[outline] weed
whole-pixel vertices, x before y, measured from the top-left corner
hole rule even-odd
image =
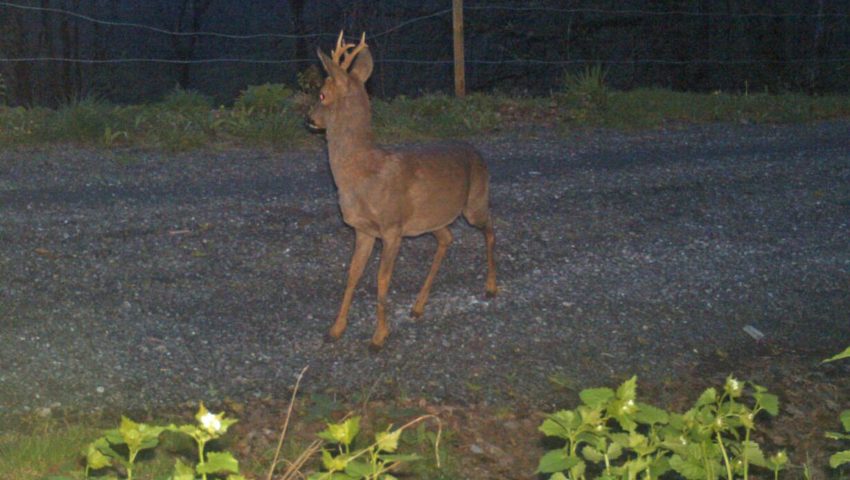
[[[263,114],[281,113],[287,110],[291,105],[292,98],[294,94],[293,90],[282,84],[271,84],[267,83],[259,86],[250,86],[241,92],[234,104],[234,110],[253,111]]]
[[[165,95],[165,96],[157,105],[166,111],[179,112],[189,115],[200,112],[209,112],[212,108],[213,104],[211,98],[198,92],[187,90],[178,87]]]
[[[840,417],[844,433],[830,432],[826,432],[826,437],[835,440],[839,440],[850,441],[850,410],[845,410],[841,412]],[[843,450],[832,455],[829,460],[830,466],[835,469],[850,462],[850,450]],[[842,352],[828,359],[823,362],[830,362],[850,358],[850,346]]]
[[[174,468],[173,480],[193,480],[196,474],[200,474],[202,479],[207,480],[209,474],[227,474],[228,480],[245,480],[239,474],[239,462],[228,452],[206,452],[206,446],[210,441],[220,438],[236,420],[225,418],[224,413],[214,414],[210,412],[201,404],[195,416],[196,424],[158,426],[135,422],[126,417],[122,417],[120,425],[117,429],[109,430],[88,445],[84,451],[85,459],[85,479],[91,478],[90,474],[94,471],[115,468],[116,464],[121,466],[126,474],[127,480],[132,480],[139,452],[157,447],[162,433],[168,431],[185,435],[193,439],[197,447],[197,464],[193,467],[177,459]]]
[[[564,91],[558,98],[565,115],[572,120],[580,122],[595,122],[608,109],[609,90],[605,83],[606,74],[601,65],[597,64],[579,73],[566,73],[564,77]]]
[[[687,479],[713,479],[724,476],[729,480],[737,477],[748,478],[750,465],[770,469],[776,479],[789,460],[783,451],[767,458],[751,436],[757,416],[763,411],[773,415],[778,413],[778,398],[756,384],[745,385],[732,377],[728,377],[721,393],[712,387],[703,392],[693,408],[682,414],[673,413],[636,401],[636,377],[631,377],[615,391],[607,388],[586,389],[579,393],[583,404],[574,410],[563,410],[551,415],[539,428],[546,435],[564,440],[564,446],[547,452],[541,459],[538,468],[539,473],[551,474],[550,480],[585,479],[590,472],[599,470],[601,478],[657,478],[671,470]],[[748,396],[751,406],[742,401]]]

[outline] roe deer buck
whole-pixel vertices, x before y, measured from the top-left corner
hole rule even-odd
[[[318,55],[328,75],[320,91],[318,103],[308,113],[308,128],[325,131],[331,170],[338,191],[340,208],[345,222],[355,229],[355,246],[349,269],[347,283],[339,313],[328,334],[328,340],[336,340],[344,333],[353,293],[372,251],[376,238],[380,238],[383,244],[378,276],[377,325],[369,346],[375,351],[382,347],[389,332],[385,313],[388,288],[402,237],[432,233],[437,239],[437,249],[431,267],[411,312],[414,317],[422,315],[435,276],[452,238],[448,226],[462,214],[470,224],[484,230],[487,255],[486,293],[491,296],[497,292],[494,255],[494,232],[488,204],[489,175],[481,157],[472,146],[462,143],[401,148],[378,147],[372,139],[370,102],[364,85],[373,70],[373,61],[363,33],[359,45],[344,43],[342,31],[330,58],[317,49]]]

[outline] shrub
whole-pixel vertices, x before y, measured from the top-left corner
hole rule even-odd
[[[292,89],[282,84],[273,84],[268,83],[261,85],[248,87],[240,93],[234,104],[234,108],[267,114],[272,113],[280,113],[285,111],[289,108],[294,93]]]
[[[606,74],[601,65],[597,64],[579,73],[568,73],[564,74],[563,91],[558,97],[559,102],[568,118],[579,121],[590,121],[595,120],[608,108],[609,90],[605,82]]]
[[[162,100],[155,105],[169,111],[190,114],[205,113],[210,111],[213,107],[213,103],[211,98],[198,92],[177,87],[166,95]]]

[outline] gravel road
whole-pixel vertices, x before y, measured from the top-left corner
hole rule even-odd
[[[500,296],[484,298],[484,237],[461,221],[452,228],[456,238],[438,276],[424,316],[416,321],[407,316],[436,247],[430,235],[404,241],[390,291],[391,335],[383,352],[374,356],[366,350],[374,325],[376,258],[372,258],[356,294],[347,334],[337,343],[326,345],[322,339],[339,306],[354,235],[341,221],[324,151],[283,152],[253,149],[182,153],[86,150],[71,147],[0,151],[0,414],[48,408],[146,408],[186,401],[286,397],[297,373],[308,364],[305,390],[379,396],[422,396],[437,402],[516,402],[545,409],[559,398],[551,379],[572,388],[608,385],[636,372],[642,384],[663,385],[716,368],[713,357],[745,364],[752,355],[788,351],[816,361],[850,343],[850,121],[836,121],[803,126],[708,125],[631,133],[588,131],[567,134],[529,129],[473,138],[491,168]],[[758,343],[742,329],[750,324],[766,336]]]

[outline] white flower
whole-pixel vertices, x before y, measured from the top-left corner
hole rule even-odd
[[[206,412],[199,420],[204,429],[211,433],[216,433],[220,431],[222,427],[220,418],[216,415],[210,412]]]

